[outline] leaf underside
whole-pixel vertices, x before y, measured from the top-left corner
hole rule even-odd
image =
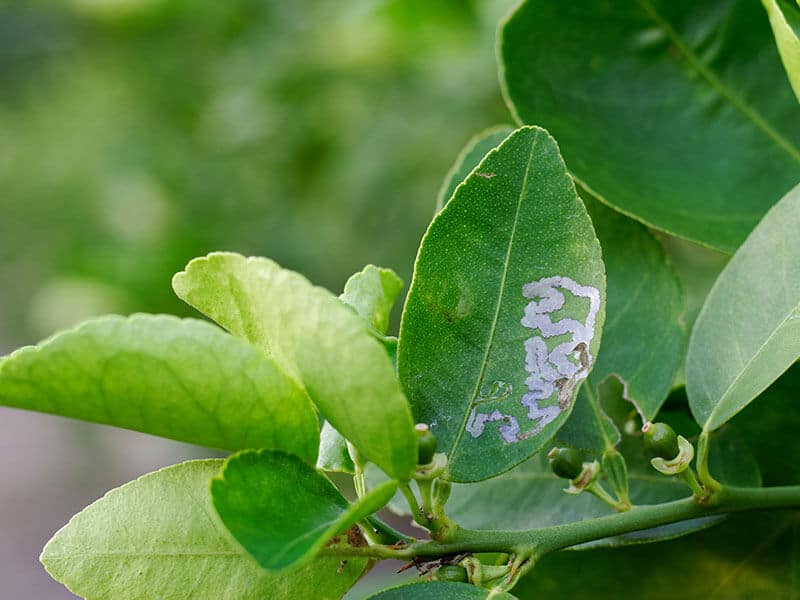
[[[800,217],[800,185],[791,191],[771,209],[730,261],[717,279],[694,325],[687,354],[686,379],[690,405],[697,422],[707,430],[714,430],[730,419],[784,372],[800,355]]]
[[[200,460],[176,465],[144,476],[110,492],[75,516],[45,547],[41,559],[50,575],[86,600],[141,600],[147,598],[190,598],[200,600],[262,600],[266,598],[302,598],[339,599],[363,573],[368,560],[350,557],[344,562],[337,556],[320,557],[300,569],[288,573],[274,574],[261,568],[229,535],[215,514],[208,490],[209,482],[222,468],[223,460]]]

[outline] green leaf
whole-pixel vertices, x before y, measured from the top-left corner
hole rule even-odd
[[[522,127],[485,158],[429,226],[418,255],[414,277],[403,314],[398,354],[398,371],[418,421],[429,423],[449,461],[444,477],[456,481],[476,481],[499,474],[540,450],[569,415],[577,388],[588,373],[599,346],[604,313],[605,280],[599,245],[587,214],[564,167],[555,142],[542,128]]]
[[[758,461],[766,485],[800,484],[800,434],[800,413],[797,409],[797,403],[800,396],[800,363],[796,363],[757,398],[756,402],[747,407],[730,421],[730,425],[745,438]]]
[[[783,72],[767,20],[758,4],[750,0],[615,0],[604,2],[553,2],[549,0],[529,0],[521,4],[502,27],[500,43],[501,71],[506,94],[519,122],[545,126],[558,141],[572,175],[606,204],[659,229],[728,251],[736,248],[775,200],[800,180],[800,109]]]
[[[721,273],[710,293],[693,329],[688,349],[686,370],[687,390],[692,411],[699,424],[709,431],[721,426],[744,407],[792,364],[800,355],[800,222],[800,185],[791,191],[769,211]]]
[[[325,418],[369,459],[399,481],[408,479],[416,464],[416,441],[409,407],[395,376],[393,364],[382,345],[370,334],[365,322],[328,291],[312,285],[303,277],[264,258],[248,258],[232,253],[214,253],[195,260],[173,278],[173,287],[180,297],[236,335],[250,341],[305,386],[307,392]]]
[[[481,161],[488,152],[498,146],[514,129],[509,125],[499,125],[487,129],[473,136],[459,154],[455,162],[447,174],[439,191],[436,202],[436,212],[438,213],[452,196],[457,186],[462,183]]]
[[[780,55],[795,94],[800,102],[800,13],[797,8],[785,0],[761,0],[768,14]]]
[[[433,582],[412,583],[391,588],[370,596],[368,600],[407,600],[411,597],[415,600],[512,600],[517,598],[508,593],[489,590],[465,583]]]
[[[367,496],[350,505],[326,477],[295,456],[281,452],[265,450],[240,452],[227,460],[220,476],[213,479],[211,489],[214,506],[222,521],[237,541],[266,569],[281,570],[307,562],[334,537],[381,508],[391,499],[397,488],[396,482],[387,482],[375,488]]]
[[[318,427],[315,412],[305,392],[274,363],[253,348],[208,323],[192,319],[183,320],[169,316],[136,315],[128,318],[112,316],[93,320],[59,334],[34,347],[19,349],[0,365],[0,401],[2,405],[50,413],[145,432],[182,441],[230,450],[257,447],[279,448],[295,453],[313,464],[317,457]]]
[[[209,482],[222,466],[221,459],[188,462],[151,473],[110,492],[75,516],[45,547],[41,559],[51,576],[65,585],[74,593],[88,600],[130,600],[148,598],[191,598],[201,600],[246,600],[314,598],[337,599],[360,577],[367,565],[367,560],[350,558],[342,564],[337,556],[320,557],[299,570],[277,575],[261,569],[230,537],[215,515],[208,490]]]
[[[350,306],[380,334],[385,334],[389,324],[389,319],[392,307],[403,285],[402,280],[390,269],[367,265],[363,270],[351,276],[345,284],[344,292],[340,295],[340,299]]]
[[[326,471],[354,474],[355,468],[352,459],[350,456],[345,438],[326,421],[324,421],[320,434],[320,441],[319,454],[316,467]]]
[[[631,401],[645,420],[654,418],[668,394],[675,375],[680,365],[685,347],[685,334],[680,322],[685,309],[684,299],[678,277],[670,265],[663,247],[646,228],[607,208],[595,200],[583,196],[601,245],[607,278],[606,320],[603,331],[603,346],[588,380],[595,388],[608,377],[617,377],[624,385],[625,400]]]
[[[454,485],[447,506],[448,515],[461,525],[468,528],[500,530],[520,530],[550,526],[599,517],[614,512],[601,501],[588,493],[572,496],[564,492],[569,482],[556,476],[550,469],[546,456],[542,453],[494,479],[469,485]],[[652,468],[642,446],[641,437],[625,435],[620,450],[627,460],[630,497],[634,505],[656,504],[691,496],[689,489],[679,478],[662,476]],[[757,487],[761,482],[757,464],[735,432],[726,430],[714,434],[711,439],[711,468],[726,484]],[[596,541],[584,546],[618,546],[669,539],[713,525],[720,519],[713,517],[690,520],[686,522]],[[681,434],[692,435],[675,423],[677,429]],[[608,485],[604,478],[600,480],[604,485]]]
[[[615,446],[620,436],[599,405],[599,385],[612,375],[624,383],[624,397],[635,405],[645,421],[653,418],[669,392],[670,386],[681,363],[685,345],[685,331],[679,324],[685,309],[680,283],[661,245],[645,227],[605,207],[583,189],[581,193],[601,244],[607,277],[607,318],[603,331],[603,346],[588,380],[591,385],[582,387],[577,400],[576,407],[566,424],[572,445],[598,451]],[[448,185],[454,189],[459,182],[451,180],[459,173],[464,177],[476,167],[482,158],[477,152],[490,150],[489,144],[499,145],[498,136],[508,129],[494,128],[476,136],[462,153],[451,173]]]
[[[617,600],[621,598],[645,598],[649,600],[753,600],[757,599],[788,600],[796,596],[797,577],[800,572],[800,519],[795,511],[779,513],[736,515],[720,526],[695,535],[660,544],[612,550],[593,550],[585,552],[559,552],[543,558],[529,575],[523,578],[513,592],[523,599],[538,600]]]

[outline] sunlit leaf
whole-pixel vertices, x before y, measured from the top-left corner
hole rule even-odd
[[[788,0],[761,0],[767,11],[781,58],[792,86],[799,101],[800,101],[800,10]]]
[[[203,321],[165,316],[137,315],[128,318],[106,317],[93,320],[59,334],[37,346],[24,348],[7,358],[0,366],[0,405],[23,408],[136,430],[182,441],[230,450],[258,447],[280,448],[295,453],[312,463],[317,459],[318,431],[317,419],[307,394],[272,361],[247,344]]]
[[[366,323],[327,290],[314,286],[297,273],[282,268],[269,259],[244,257],[233,253],[212,253],[206,257],[192,260],[185,270],[174,277],[173,286],[180,297],[238,336],[248,340],[300,382],[325,418],[361,451],[365,457],[399,480],[407,479],[416,465],[416,441],[409,407],[395,376],[393,365],[382,344],[372,336]]]
[[[363,573],[368,560],[350,557],[344,562],[337,556],[320,557],[298,570],[277,575],[263,569],[232,539],[215,515],[208,490],[209,482],[222,466],[221,459],[186,462],[149,474],[110,492],[74,517],[45,547],[41,559],[50,575],[86,600],[137,600],[147,598],[191,598],[201,600],[261,600],[268,598],[291,600],[302,598],[339,599]]]

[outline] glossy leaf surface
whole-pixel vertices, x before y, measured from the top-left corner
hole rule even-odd
[[[234,455],[227,460],[220,476],[212,480],[211,489],[213,504],[222,521],[236,540],[266,569],[281,570],[307,562],[331,539],[381,508],[390,500],[397,488],[395,482],[387,482],[375,487],[368,495],[351,505],[325,476],[295,456],[280,452],[265,451],[247,451]]]
[[[520,122],[545,126],[558,141],[570,172],[603,202],[656,228],[730,252],[737,247],[768,209],[800,179],[800,107],[784,74],[764,9],[752,0],[630,0],[558,2],[530,0],[521,4],[502,27],[500,49],[502,76],[507,96]]]
[[[450,457],[445,477],[457,481],[477,481],[501,473],[540,450],[570,413],[577,388],[588,373],[597,354],[604,315],[605,280],[599,245],[590,220],[560,157],[555,141],[543,129],[528,127],[516,131],[482,161],[431,224],[423,240],[402,321],[397,367],[417,420],[429,424],[439,441],[439,450]]]
[[[499,125],[482,131],[471,138],[459,154],[444,180],[437,197],[436,212],[440,211],[453,195],[457,186],[462,183],[482,160],[488,152],[496,147],[511,134],[514,128],[504,125]]]
[[[215,515],[208,490],[209,482],[222,466],[222,460],[203,460],[184,463],[149,474],[110,492],[75,516],[45,547],[41,559],[49,573],[76,594],[88,600],[137,600],[145,598],[191,598],[201,600],[246,600],[310,598],[338,599],[363,573],[367,560],[350,557],[343,566],[337,556],[320,557],[298,570],[277,575],[264,570],[232,539]]]
[[[131,429],[183,441],[229,450],[257,447],[279,448],[295,453],[312,463],[316,460],[319,436],[316,415],[306,393],[273,362],[248,345],[208,323],[192,319],[183,320],[168,316],[138,315],[130,317],[106,317],[93,320],[56,335],[38,346],[23,348],[12,355],[0,365],[0,404]]]
[[[779,51],[790,82],[800,102],[800,7],[787,0],[762,0],[767,11]]]
[[[174,277],[173,286],[180,297],[236,335],[249,341],[274,360],[302,384],[325,418],[369,459],[400,481],[409,477],[416,463],[416,442],[409,407],[396,378],[393,365],[383,346],[370,333],[364,321],[327,290],[314,286],[298,274],[282,268],[269,259],[244,257],[234,253],[215,253],[191,261],[185,270]]]
[[[800,186],[797,186],[770,210],[723,270],[711,291],[694,325],[687,355],[686,378],[690,405],[697,422],[708,431],[718,428],[744,407],[800,357],[800,216]]]

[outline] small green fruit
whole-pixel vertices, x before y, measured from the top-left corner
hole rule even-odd
[[[680,451],[677,436],[673,429],[665,423],[658,422],[656,423],[646,423],[642,429],[644,436],[644,443],[646,448],[653,456],[662,458],[665,460],[671,460],[677,457]]]
[[[468,577],[466,569],[464,567],[457,565],[443,565],[436,571],[436,579],[440,581],[453,582],[461,582],[465,583],[468,582]]]
[[[565,447],[563,448],[554,448],[548,453],[548,457],[552,471],[558,476],[565,479],[573,480],[579,476],[583,470],[583,455],[579,450],[572,448]]]
[[[418,448],[418,465],[427,465],[431,463],[437,448],[437,439],[426,424],[419,423],[414,427],[417,434]]]

